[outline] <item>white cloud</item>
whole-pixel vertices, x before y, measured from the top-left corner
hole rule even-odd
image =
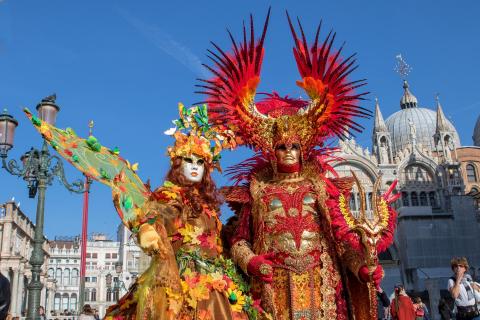
[[[210,77],[207,69],[203,66],[201,61],[195,54],[191,52],[189,48],[177,41],[169,34],[156,25],[150,25],[138,19],[122,9],[117,8],[118,13],[133,27],[152,44],[182,64],[194,73],[204,78]]]

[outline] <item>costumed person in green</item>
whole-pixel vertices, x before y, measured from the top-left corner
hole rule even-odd
[[[59,154],[89,177],[110,186],[112,190],[114,204],[123,222],[137,237],[141,248],[152,257],[150,266],[137,280],[119,302],[108,309],[105,319],[180,319],[255,319],[259,311],[248,294],[248,287],[236,270],[233,262],[222,257],[222,244],[219,236],[222,226],[218,217],[220,204],[215,184],[211,177],[211,171],[218,166],[219,152],[223,147],[232,147],[235,139],[224,132],[218,133],[209,126],[205,105],[187,109],[179,103],[180,118],[174,122],[177,126],[165,132],[174,136],[175,144],[167,149],[171,160],[171,167],[162,186],[153,191],[141,181],[135,172],[136,168],[120,156],[116,148],[112,150],[102,146],[93,136],[83,140],[70,129],[62,130],[49,125],[26,110],[27,115],[41,134]]]

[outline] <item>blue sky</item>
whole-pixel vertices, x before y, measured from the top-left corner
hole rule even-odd
[[[385,118],[399,109],[399,102],[402,92],[400,77],[393,71],[396,54],[401,53],[413,69],[409,77],[410,87],[422,106],[433,108],[435,94],[439,92],[444,111],[457,128],[463,145],[471,145],[473,128],[480,113],[479,60],[480,4],[476,1],[301,1],[184,1],[175,3],[164,1],[50,1],[0,0],[0,108],[5,108],[20,121],[11,157],[17,158],[31,146],[40,146],[41,139],[20,111],[25,105],[33,110],[42,98],[56,92],[61,110],[57,122],[58,127],[73,127],[79,135],[87,135],[89,119],[95,121],[94,135],[106,146],[119,146],[123,157],[140,164],[139,175],[144,179],[150,178],[153,186],[160,184],[168,168],[165,148],[173,142],[163,132],[177,116],[177,101],[191,104],[201,99],[193,93],[195,78],[209,75],[199,64],[207,61],[205,54],[211,39],[225,48],[229,47],[226,26],[236,35],[240,35],[242,20],[253,12],[259,32],[269,5],[272,5],[272,17],[265,45],[266,51],[259,91],[277,90],[282,95],[298,96],[303,93],[294,84],[299,78],[292,54],[292,42],[284,11],[301,18],[307,34],[312,37],[318,22],[323,17],[325,29],[334,28],[337,32],[337,45],[346,40],[346,53],[357,52],[360,66],[354,78],[367,78],[371,101],[364,104],[373,109],[375,95],[379,98],[382,112]],[[47,190],[45,230],[47,236],[80,234],[82,196],[71,194],[56,182]],[[89,232],[104,232],[114,236],[119,219],[112,206],[109,189],[97,183],[91,188]],[[0,203],[15,197],[25,213],[34,221],[36,200],[28,198],[26,187],[23,181],[0,170]],[[247,150],[224,153],[222,164],[224,168],[248,156]],[[367,129],[357,140],[365,146],[369,146],[373,119],[363,122]],[[66,163],[68,179],[72,180],[81,176]],[[227,182],[222,176],[215,175],[219,186]]]

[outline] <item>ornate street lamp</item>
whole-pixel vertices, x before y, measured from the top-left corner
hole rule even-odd
[[[13,146],[14,135],[15,129],[18,125],[18,122],[12,116],[7,113],[7,109],[4,109],[3,113],[0,116],[0,151],[2,154],[8,152]]]
[[[107,288],[111,288],[113,276],[109,273],[106,276],[106,284]]]
[[[5,111],[0,116],[0,155],[2,162],[2,167],[9,173],[16,176],[21,177],[27,182],[30,198],[34,198],[38,191],[35,231],[33,243],[33,249],[30,260],[32,278],[28,286],[28,307],[27,320],[34,320],[39,317],[38,310],[40,303],[41,290],[43,286],[40,280],[41,268],[44,261],[44,255],[42,247],[44,242],[44,237],[43,233],[44,225],[44,217],[45,195],[47,186],[52,184],[54,178],[57,177],[60,181],[69,191],[77,193],[83,193],[85,189],[84,183],[79,179],[71,184],[66,181],[62,160],[57,155],[50,155],[47,143],[44,139],[41,150],[33,148],[21,157],[21,165],[14,159],[7,161],[8,152],[13,146],[14,129],[18,126],[18,122],[10,115]],[[54,126],[57,113],[60,109],[55,103],[56,96],[52,95],[42,100],[37,106],[39,117],[50,124]]]
[[[126,291],[126,289],[124,281],[122,280],[123,266],[122,262],[118,261],[115,264],[115,270],[117,274],[117,280],[114,284],[114,291],[116,294],[116,299],[118,302],[119,297],[122,295],[124,290]]]
[[[120,276],[122,274],[123,268],[123,264],[119,261],[118,260],[115,264],[115,270],[118,276]]]

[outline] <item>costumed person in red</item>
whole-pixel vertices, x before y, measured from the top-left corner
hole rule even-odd
[[[119,156],[119,150],[103,147],[94,137],[87,140],[77,137],[72,130],[62,130],[49,125],[27,112],[32,121],[48,142],[66,159],[87,175],[111,187],[115,206],[124,223],[138,239],[139,246],[151,257],[151,264],[117,303],[108,308],[105,320],[207,320],[257,319],[258,310],[248,292],[248,285],[237,272],[233,262],[222,255],[223,246],[220,239],[221,223],[218,217],[220,204],[215,184],[211,177],[211,171],[218,166],[219,151],[224,147],[230,147],[229,143],[233,138],[217,132],[209,127],[205,105],[187,109],[179,103],[180,118],[175,121],[176,127],[165,132],[174,135],[175,145],[167,149],[171,160],[171,167],[167,174],[165,184],[151,192],[150,186],[142,182],[135,172],[137,167]]]
[[[365,219],[365,195],[362,191],[362,210],[358,218],[351,213],[348,205],[350,191],[355,180],[351,177],[339,178],[328,164],[329,154],[324,145],[327,138],[343,135],[346,130],[360,128],[351,118],[355,116],[368,116],[369,112],[356,105],[364,94],[356,94],[354,90],[363,85],[362,81],[348,81],[347,77],[354,68],[353,56],[343,60],[339,57],[341,50],[333,51],[332,44],[335,36],[330,33],[323,43],[318,42],[318,31],[312,46],[308,46],[300,24],[301,40],[289,20],[295,43],[294,54],[302,79],[296,83],[305,90],[311,100],[283,98],[274,92],[258,103],[254,101],[264,52],[263,46],[269,18],[269,12],[259,41],[255,41],[252,17],[250,23],[250,35],[244,28],[243,43],[237,43],[231,35],[233,52],[226,53],[214,44],[219,53],[210,51],[215,66],[209,68],[216,76],[202,82],[212,125],[220,130],[233,130],[239,144],[244,144],[258,151],[257,155],[228,170],[237,185],[223,189],[227,202],[236,213],[234,231],[230,238],[232,259],[251,277],[253,297],[261,299],[261,306],[276,320],[319,319],[376,319],[376,288],[384,274],[378,263],[377,253],[387,248],[392,242],[396,214],[387,205],[397,197],[390,197],[391,188],[383,197],[378,194],[379,182],[375,184],[373,202],[373,219]]]
[[[401,285],[397,285],[394,290],[395,295],[390,305],[390,310],[392,319],[397,320],[415,320],[416,318],[415,311],[415,307],[410,297],[406,293],[404,287]]]

